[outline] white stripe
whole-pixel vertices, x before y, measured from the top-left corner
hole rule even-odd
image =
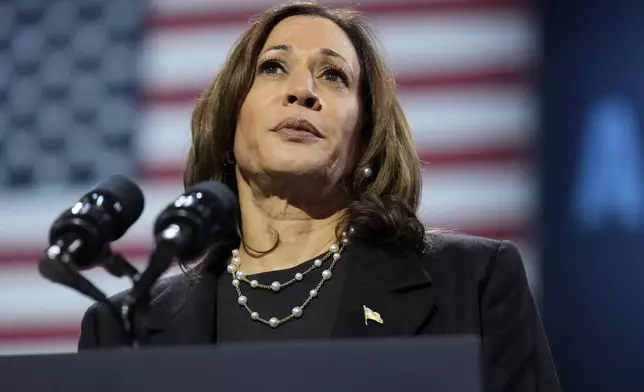
[[[184,0],[180,1],[172,0],[151,0],[150,5],[156,14],[167,16],[171,16],[179,13],[200,12],[208,12],[217,11],[221,12],[232,11],[255,11],[268,8],[274,5],[284,4],[284,1],[276,0],[246,0],[233,2],[226,0]],[[317,2],[329,6],[347,6],[347,0],[323,0]],[[377,4],[383,4],[392,3],[392,0],[361,0],[360,5]],[[461,2],[464,0],[455,0]]]
[[[533,140],[537,114],[535,103],[525,86],[509,87],[465,88],[433,93],[423,92],[404,92],[400,94],[400,100],[411,127],[417,149],[422,152],[429,152],[447,150],[466,150],[504,147],[529,144]]]
[[[534,103],[526,88],[522,86],[511,87],[465,88],[433,93],[429,92],[401,92],[399,96],[413,133],[413,137],[418,150],[422,152],[430,152],[447,150],[495,148],[526,144],[532,141],[536,114]],[[185,104],[152,108],[146,111],[143,117],[140,131],[136,135],[137,148],[145,165],[151,167],[158,165],[165,167],[175,165],[183,167],[190,145],[190,118],[194,104]]]
[[[474,71],[481,68],[522,68],[533,62],[537,53],[537,36],[534,25],[525,17],[524,13],[515,11],[441,14],[439,15],[410,15],[390,17],[384,16],[375,20],[382,43],[388,55],[391,66],[395,72],[448,73]]]
[[[421,214],[430,217],[432,225],[457,225],[468,226],[475,225],[488,226],[504,218],[512,220],[530,218],[534,204],[535,183],[524,167],[511,167],[507,165],[480,165],[477,167],[429,168],[424,172],[423,203]],[[18,246],[31,246],[38,250],[38,240],[41,247],[45,246],[49,227],[55,218],[66,208],[70,207],[86,189],[69,189],[55,194],[35,194],[31,192],[21,197],[17,195],[3,199],[4,206],[12,206],[1,211],[3,218],[0,222],[0,230],[3,234],[0,240],[0,246],[12,248]],[[171,184],[143,185],[143,189],[146,196],[146,206],[141,217],[121,240],[117,241],[116,245],[152,243],[152,227],[158,213],[177,197],[182,191],[181,184]]]
[[[147,167],[175,165],[184,165],[191,142],[191,114],[194,108],[194,103],[160,107],[150,107],[143,113],[139,130],[134,136],[136,148],[139,153],[142,164]]]
[[[11,328],[18,330],[22,327],[30,325],[41,327],[46,326],[66,326],[80,324],[83,314],[94,301],[68,287],[56,284],[41,277],[36,269],[25,266],[4,268],[0,279],[0,328],[4,329]],[[131,287],[129,280],[113,277],[103,270],[98,268],[82,273],[109,297],[110,296]],[[167,272],[164,276],[177,274],[180,270],[175,266]],[[141,271],[146,265],[141,261],[133,261]]]
[[[537,203],[537,184],[528,167],[521,165],[480,165],[476,169],[469,167],[458,167],[434,169],[430,166],[423,172],[422,202],[419,215],[427,226],[452,229],[472,229],[502,226],[523,221],[533,217]]]
[[[20,340],[9,342],[0,342],[0,356],[17,355],[28,355],[51,354],[73,353],[77,352],[77,340],[54,339],[46,340],[39,340],[36,341]]]
[[[401,17],[383,17],[376,20],[381,40],[393,70],[397,72],[432,74],[479,71],[483,69],[521,69],[530,64],[537,53],[536,42],[537,36],[532,25],[518,12],[502,12],[469,14],[462,13],[449,16],[417,15]],[[246,24],[175,31],[152,31],[144,43],[142,61],[144,84],[154,91],[171,89],[202,88],[206,86],[224,62],[233,44],[246,28]]]

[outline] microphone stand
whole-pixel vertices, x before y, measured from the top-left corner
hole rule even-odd
[[[142,328],[145,324],[150,303],[150,291],[153,286],[158,280],[169,268],[174,261],[176,256],[187,242],[191,232],[187,227],[182,228],[175,224],[173,224],[160,233],[157,239],[157,244],[150,257],[146,270],[136,276],[133,282],[133,287],[124,298],[122,304],[122,310],[123,318],[129,322],[129,326],[136,333],[132,335],[140,339],[146,339],[146,331]],[[138,348],[139,340],[133,340],[133,346]]]
[[[145,326],[150,303],[150,290],[163,273],[167,271],[177,255],[187,242],[191,232],[189,228],[172,224],[159,235],[156,246],[150,257],[147,268],[141,273],[120,254],[112,254],[108,247],[99,263],[112,275],[118,277],[127,276],[132,282],[132,288],[116,303],[108,300],[107,296],[91,282],[83,276],[73,263],[73,251],[78,248],[78,244],[73,244],[66,246],[62,243],[50,246],[39,261],[39,272],[46,278],[52,281],[69,287],[99,302],[106,304],[109,311],[118,322],[131,348],[136,350],[147,337]]]
[[[61,243],[49,247],[39,261],[39,272],[46,278],[54,282],[71,288],[89,297],[97,302],[105,304],[108,310],[118,323],[132,348],[138,348],[142,329],[138,325],[131,312],[125,298],[121,301],[120,308],[114,303],[108,300],[107,296],[90,281],[82,275],[73,263],[73,247],[63,247]],[[111,275],[118,277],[128,276],[134,284],[138,279],[140,274],[138,270],[121,255],[112,253],[108,250],[105,257],[99,261]]]

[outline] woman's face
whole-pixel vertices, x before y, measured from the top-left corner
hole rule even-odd
[[[355,155],[354,150],[360,112],[359,92],[360,69],[355,49],[343,30],[331,21],[320,17],[306,16],[295,16],[281,21],[271,32],[259,56],[253,84],[240,110],[235,137],[234,153],[241,172],[273,175],[313,175],[321,178],[328,184],[336,184],[348,168],[353,166]]]

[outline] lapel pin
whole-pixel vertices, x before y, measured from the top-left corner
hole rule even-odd
[[[368,325],[368,320],[371,320],[376,322],[380,324],[384,324],[384,322],[382,318],[379,313],[374,311],[367,307],[367,306],[363,305],[364,314],[365,320],[365,325]]]

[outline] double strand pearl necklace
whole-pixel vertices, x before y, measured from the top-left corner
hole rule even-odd
[[[343,231],[340,245],[334,243],[330,245],[327,253],[322,257],[314,260],[313,265],[303,272],[297,272],[292,279],[282,283],[275,281],[268,285],[259,283],[257,280],[248,280],[244,272],[241,268],[241,262],[238,249],[233,249],[231,259],[227,267],[227,271],[233,276],[232,284],[236,291],[238,296],[237,300],[238,304],[244,307],[249,314],[251,319],[260,322],[273,328],[292,320],[299,318],[303,315],[303,311],[318,294],[325,282],[331,279],[333,269],[339,260],[344,249],[349,243],[349,235],[354,234],[353,228],[350,228],[348,233]],[[314,289],[310,290],[309,295],[302,304],[293,308],[291,314],[282,318],[272,317],[268,319],[262,318],[258,312],[252,310],[248,304],[248,298],[243,295],[240,287],[242,282],[247,284],[253,289],[263,289],[278,292],[283,288],[303,280],[304,276],[321,267],[328,258],[332,258],[332,262],[329,267],[321,272],[321,279]]]

